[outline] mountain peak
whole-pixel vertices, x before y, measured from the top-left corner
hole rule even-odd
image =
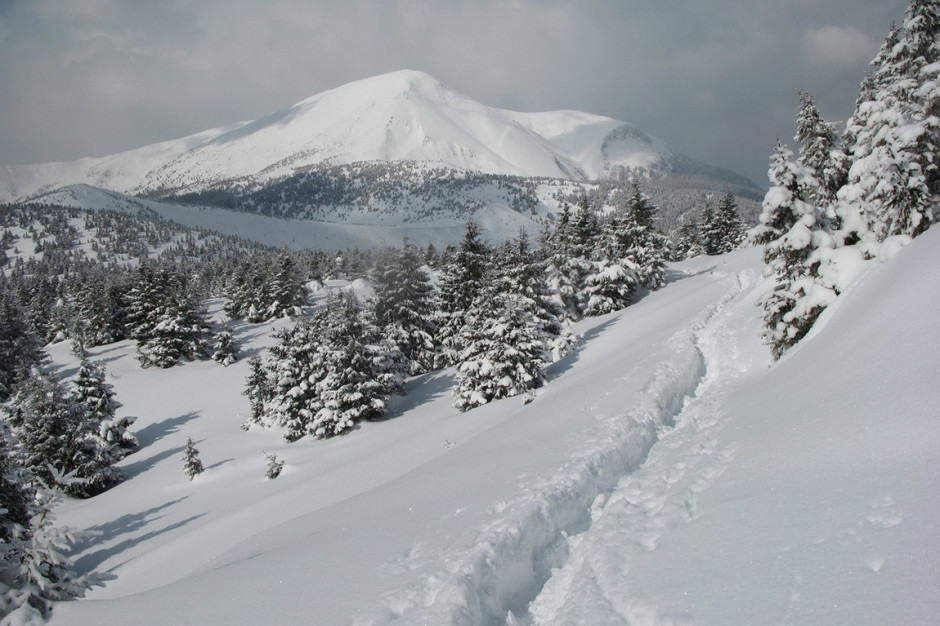
[[[363,162],[415,162],[427,166],[493,174],[571,179],[592,179],[623,170],[647,177],[678,172],[694,161],[679,156],[663,142],[626,123],[606,117],[575,111],[520,113],[481,104],[422,71],[405,69],[358,80],[320,93],[256,120],[103,158],[64,163],[0,169],[0,200],[14,199],[70,184],[83,183],[128,193],[149,194],[184,193],[237,183],[262,184],[309,168]]]

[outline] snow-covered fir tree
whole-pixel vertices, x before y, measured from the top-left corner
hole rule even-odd
[[[466,313],[483,288],[483,279],[489,264],[489,247],[483,242],[479,224],[472,220],[467,222],[465,234],[457,253],[444,267],[439,280],[439,339],[441,346],[441,357],[439,366],[446,366],[454,363],[461,349],[457,338],[466,323]]]
[[[593,254],[600,229],[596,216],[590,207],[587,198],[583,196],[576,212],[572,215],[567,204],[564,204],[556,227],[546,243],[548,254],[548,282],[551,289],[558,293],[568,318],[574,320],[578,319],[584,314],[585,296],[583,291],[585,279],[595,271]]]
[[[679,226],[674,235],[674,240],[671,246],[672,255],[672,260],[679,261],[695,257],[706,253],[703,243],[699,227],[694,215],[687,214],[683,217]]]
[[[22,310],[16,302],[12,292],[0,285],[0,402],[6,400],[13,392],[18,383],[27,376],[30,369],[40,362],[42,353],[39,343],[28,329]]]
[[[188,288],[187,281],[180,275],[166,270],[154,271],[148,267],[142,267],[136,284],[131,290],[129,297],[130,304],[128,318],[132,338],[138,341],[138,358],[142,366],[171,367],[184,359],[191,360],[207,355],[209,326],[205,311],[197,295]]]
[[[847,124],[846,136],[851,143],[846,147],[851,159],[847,184],[838,191],[838,211],[843,223],[838,239],[851,243],[858,239],[867,244],[866,253],[872,255],[876,244],[893,235],[915,236],[923,232],[934,219],[940,191],[940,177],[937,148],[940,143],[940,104],[940,17],[936,0],[913,0],[907,9],[903,25],[892,31],[872,65],[869,79],[863,84],[854,114]]]
[[[314,382],[322,376],[323,356],[319,347],[325,323],[325,315],[319,312],[310,319],[300,321],[293,327],[280,330],[273,335],[279,342],[270,348],[270,367],[266,381],[253,372],[249,380],[251,385],[246,389],[254,408],[263,403],[261,414],[256,421],[263,427],[279,426],[285,429],[284,436],[287,441],[294,441],[306,435],[308,425],[321,406]]]
[[[243,394],[248,397],[250,408],[250,415],[243,425],[246,429],[253,425],[264,426],[265,408],[266,403],[270,402],[272,395],[272,384],[260,355],[256,354],[250,357],[248,362],[249,368],[249,374],[246,378]]]
[[[212,359],[224,366],[228,366],[238,360],[240,348],[238,343],[228,326],[223,324],[222,328],[215,334],[212,349]]]
[[[822,310],[834,300],[861,262],[878,254],[878,245],[889,237],[898,236],[902,242],[922,232],[932,223],[938,200],[938,166],[936,159],[940,105],[940,59],[937,39],[940,29],[937,0],[912,0],[901,28],[892,28],[860,88],[855,113],[846,126],[843,152],[834,148],[834,129],[819,118],[811,98],[801,93],[801,108],[797,120],[797,139],[801,144],[800,158],[794,163],[788,150],[778,145],[769,171],[772,186],[765,199],[756,241],[765,243],[765,272],[775,277],[775,288],[765,299],[765,338],[776,358],[806,335]]]
[[[434,305],[434,289],[427,274],[423,269],[418,248],[406,241],[401,249],[387,252],[377,265],[372,274],[374,295],[370,303],[375,320],[385,336],[398,347],[406,361],[407,374],[416,375],[433,369],[436,350],[435,334],[436,330],[433,319]]]
[[[318,407],[306,428],[307,433],[319,438],[327,438],[346,432],[360,421],[380,418],[387,412],[386,399],[390,393],[400,391],[402,382],[395,365],[401,359],[392,353],[392,347],[383,340],[376,327],[366,315],[354,294],[347,292],[330,297],[324,312],[326,318],[318,351],[322,366],[307,380],[313,385]]]
[[[654,224],[656,209],[646,194],[642,192],[638,184],[634,183],[633,192],[628,203],[625,219],[627,248],[623,257],[633,263],[638,284],[651,290],[660,289],[665,283],[665,258],[668,252],[668,239],[661,233],[656,230]]]
[[[745,239],[745,230],[737,212],[737,205],[733,194],[729,190],[721,198],[717,208],[713,211],[707,204],[703,217],[702,233],[704,246],[707,254],[714,255],[727,253],[737,248]]]
[[[19,465],[16,457],[17,441],[5,424],[0,424],[0,622],[7,624],[40,625],[50,616],[54,602],[82,597],[91,587],[102,585],[105,578],[93,572],[81,574],[66,554],[71,546],[88,537],[87,533],[56,525],[54,510],[62,501],[60,492],[49,488],[36,477]],[[67,484],[73,479],[53,471],[54,480],[59,484]]]
[[[136,438],[128,429],[136,421],[135,417],[129,416],[117,417],[116,412],[122,405],[116,400],[112,385],[106,381],[106,372],[103,365],[83,359],[77,376],[74,382],[74,397],[86,409],[86,418],[97,425],[97,434],[106,445],[110,446],[115,457],[120,458],[137,449],[139,444]]]
[[[285,250],[279,256],[276,263],[276,270],[270,285],[270,301],[265,312],[268,319],[299,315],[302,307],[306,302],[306,289],[291,254]]]
[[[123,455],[100,436],[100,422],[89,415],[85,407],[56,380],[35,367],[31,376],[20,384],[16,392],[4,408],[7,419],[22,446],[22,466],[49,486],[61,488],[71,495],[89,497],[104,491],[120,481],[121,475],[113,465]],[[79,480],[64,484],[55,483],[57,475],[73,474]]]
[[[578,338],[570,331],[569,321],[557,295],[549,287],[548,282],[547,261],[542,258],[544,251],[533,250],[526,232],[522,231],[517,237],[508,242],[497,269],[501,285],[499,290],[517,298],[521,309],[530,311],[534,318],[544,341],[550,350],[554,362],[571,352]]]
[[[185,475],[191,480],[204,471],[204,467],[199,455],[199,452],[192,438],[187,438],[184,452],[180,459],[183,463],[183,470]]]
[[[801,146],[797,162],[811,172],[814,185],[808,191],[808,199],[820,209],[820,214],[825,215],[827,210],[835,201],[837,192],[845,182],[848,166],[848,158],[840,146],[840,139],[836,124],[824,121],[811,94],[802,90],[798,92],[800,103],[800,109],[797,118],[795,141]]]
[[[758,227],[752,231],[752,239],[756,244],[763,245],[779,239],[784,236],[807,211],[803,205],[806,193],[806,183],[811,177],[806,168],[795,162],[792,151],[786,146],[778,141],[772,156],[768,174],[770,188],[764,198]],[[765,263],[769,262],[765,255]]]
[[[514,396],[542,386],[545,381],[544,368],[551,358],[536,319],[533,314],[516,295],[500,293],[495,287],[482,292],[468,313],[468,323],[461,332],[460,342],[463,347],[456,365],[457,381],[455,406],[463,412],[494,400]]]
[[[385,397],[400,390],[402,381],[396,364],[402,362],[396,348],[384,340],[352,293],[337,293],[330,296],[325,307],[315,313],[313,317],[278,333],[279,343],[270,350],[271,357],[267,375],[254,370],[246,392],[253,403],[252,412],[260,411],[259,417],[248,420],[265,427],[282,426],[286,440],[293,441],[307,435],[326,438],[346,432],[359,421],[381,417],[386,412]]]
[[[595,253],[594,271],[585,278],[582,293],[584,297],[584,314],[588,316],[600,315],[624,308],[630,304],[638,282],[638,268],[634,260],[641,247],[635,240],[639,232],[631,218],[615,212],[609,216],[605,224],[601,238],[602,244]]]
[[[284,462],[283,460],[279,459],[276,453],[265,453],[265,457],[267,462],[266,470],[265,474],[266,478],[273,480],[279,476],[283,470]]]

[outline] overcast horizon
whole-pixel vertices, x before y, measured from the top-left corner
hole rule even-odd
[[[350,81],[404,68],[424,71],[483,104],[522,111],[576,109],[629,121],[690,157],[739,172],[765,188],[767,163],[776,138],[792,144],[799,88],[812,92],[827,120],[840,121],[851,115],[859,82],[891,25],[902,21],[907,0],[734,0],[654,2],[485,0],[481,2],[415,0],[342,2],[178,0],[155,2],[105,0],[0,0],[0,165],[46,162],[105,155],[257,117]]]

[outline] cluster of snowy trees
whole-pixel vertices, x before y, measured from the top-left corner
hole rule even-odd
[[[641,289],[654,290],[665,284],[665,260],[669,253],[669,239],[654,227],[656,209],[637,185],[623,208],[597,211],[583,198],[573,212],[566,203],[554,228],[545,232],[536,247],[525,233],[497,247],[487,245],[476,222],[469,221],[461,245],[442,259],[435,284],[425,266],[425,257],[412,244],[382,252],[370,275],[374,295],[363,304],[350,292],[333,293],[323,307],[280,332],[267,358],[253,357],[245,391],[252,409],[245,426],[282,427],[288,441],[308,436],[323,438],[345,433],[361,420],[384,416],[387,396],[401,389],[403,377],[450,366],[456,370],[455,406],[464,411],[500,398],[529,393],[545,383],[545,367],[570,351],[575,341],[569,329],[571,322],[586,316],[601,315],[627,307]],[[733,197],[729,195],[718,213],[732,218],[714,230],[714,253],[724,252],[741,241],[744,231],[736,217]]]
[[[94,574],[78,575],[64,551],[84,535],[55,525],[53,511],[64,493],[77,497],[91,497],[109,488],[122,479],[114,464],[137,448],[137,441],[128,430],[135,418],[115,416],[120,406],[100,364],[83,360],[77,376],[70,386],[64,385],[37,364],[32,366],[2,406],[3,419],[0,423],[0,616],[18,623],[32,623],[48,615],[52,602],[80,596],[101,579]]]
[[[778,144],[768,169],[771,186],[764,200],[759,228],[754,231],[754,241],[764,245],[765,272],[775,278],[775,288],[764,298],[765,339],[776,358],[804,337],[820,314],[844,290],[866,260],[885,255],[926,230],[935,219],[940,190],[938,151],[940,132],[940,18],[937,0],[912,0],[901,27],[893,27],[861,85],[854,113],[840,135],[835,124],[823,121],[810,94],[801,91],[796,140],[800,147],[796,158],[788,147]]]

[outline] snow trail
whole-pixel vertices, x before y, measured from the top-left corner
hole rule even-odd
[[[727,286],[721,298],[669,338],[670,356],[659,365],[644,388],[640,402],[616,415],[603,418],[599,431],[552,477],[530,485],[514,499],[495,508],[492,521],[482,527],[474,549],[444,561],[452,564],[448,573],[430,578],[422,589],[407,589],[387,595],[388,623],[445,623],[459,625],[528,623],[532,618],[528,607],[533,600],[544,602],[546,582],[552,591],[560,585],[558,573],[578,567],[580,543],[594,534],[595,525],[628,496],[622,492],[633,476],[641,473],[658,441],[668,444],[669,432],[710,415],[710,411],[689,412],[689,399],[702,396],[702,389],[726,373],[725,361],[734,361],[734,351],[728,352],[721,313],[757,280],[753,270],[735,276],[713,271],[712,276]],[[694,494],[720,474],[723,464],[733,456],[733,449],[717,449],[706,436],[694,455],[699,461],[675,465],[667,476],[658,475],[630,488],[648,496],[640,506],[651,511],[673,511],[690,519],[694,514]],[[656,529],[635,527],[637,534],[629,539],[655,548]],[[673,486],[687,485],[680,502],[675,502]],[[577,623],[605,623],[585,618],[582,610]],[[373,617],[355,623],[377,623]],[[655,484],[665,479],[665,486]]]
[[[737,446],[732,442],[723,442],[718,435],[726,423],[721,414],[721,398],[730,384],[751,369],[751,364],[743,362],[737,343],[742,327],[747,328],[746,318],[727,305],[737,297],[748,310],[753,304],[740,296],[758,281],[755,273],[744,272],[735,277],[738,292],[726,296],[694,331],[691,340],[702,361],[702,374],[695,389],[684,398],[683,406],[674,415],[670,430],[662,433],[643,465],[621,479],[608,495],[599,497],[592,511],[593,523],[583,534],[571,538],[570,558],[546,583],[520,623],[544,625],[583,624],[588,623],[666,625],[691,623],[687,615],[661,615],[654,606],[631,594],[624,582],[632,553],[653,551],[670,528],[690,522],[699,516],[697,497],[721,475],[735,456]]]

